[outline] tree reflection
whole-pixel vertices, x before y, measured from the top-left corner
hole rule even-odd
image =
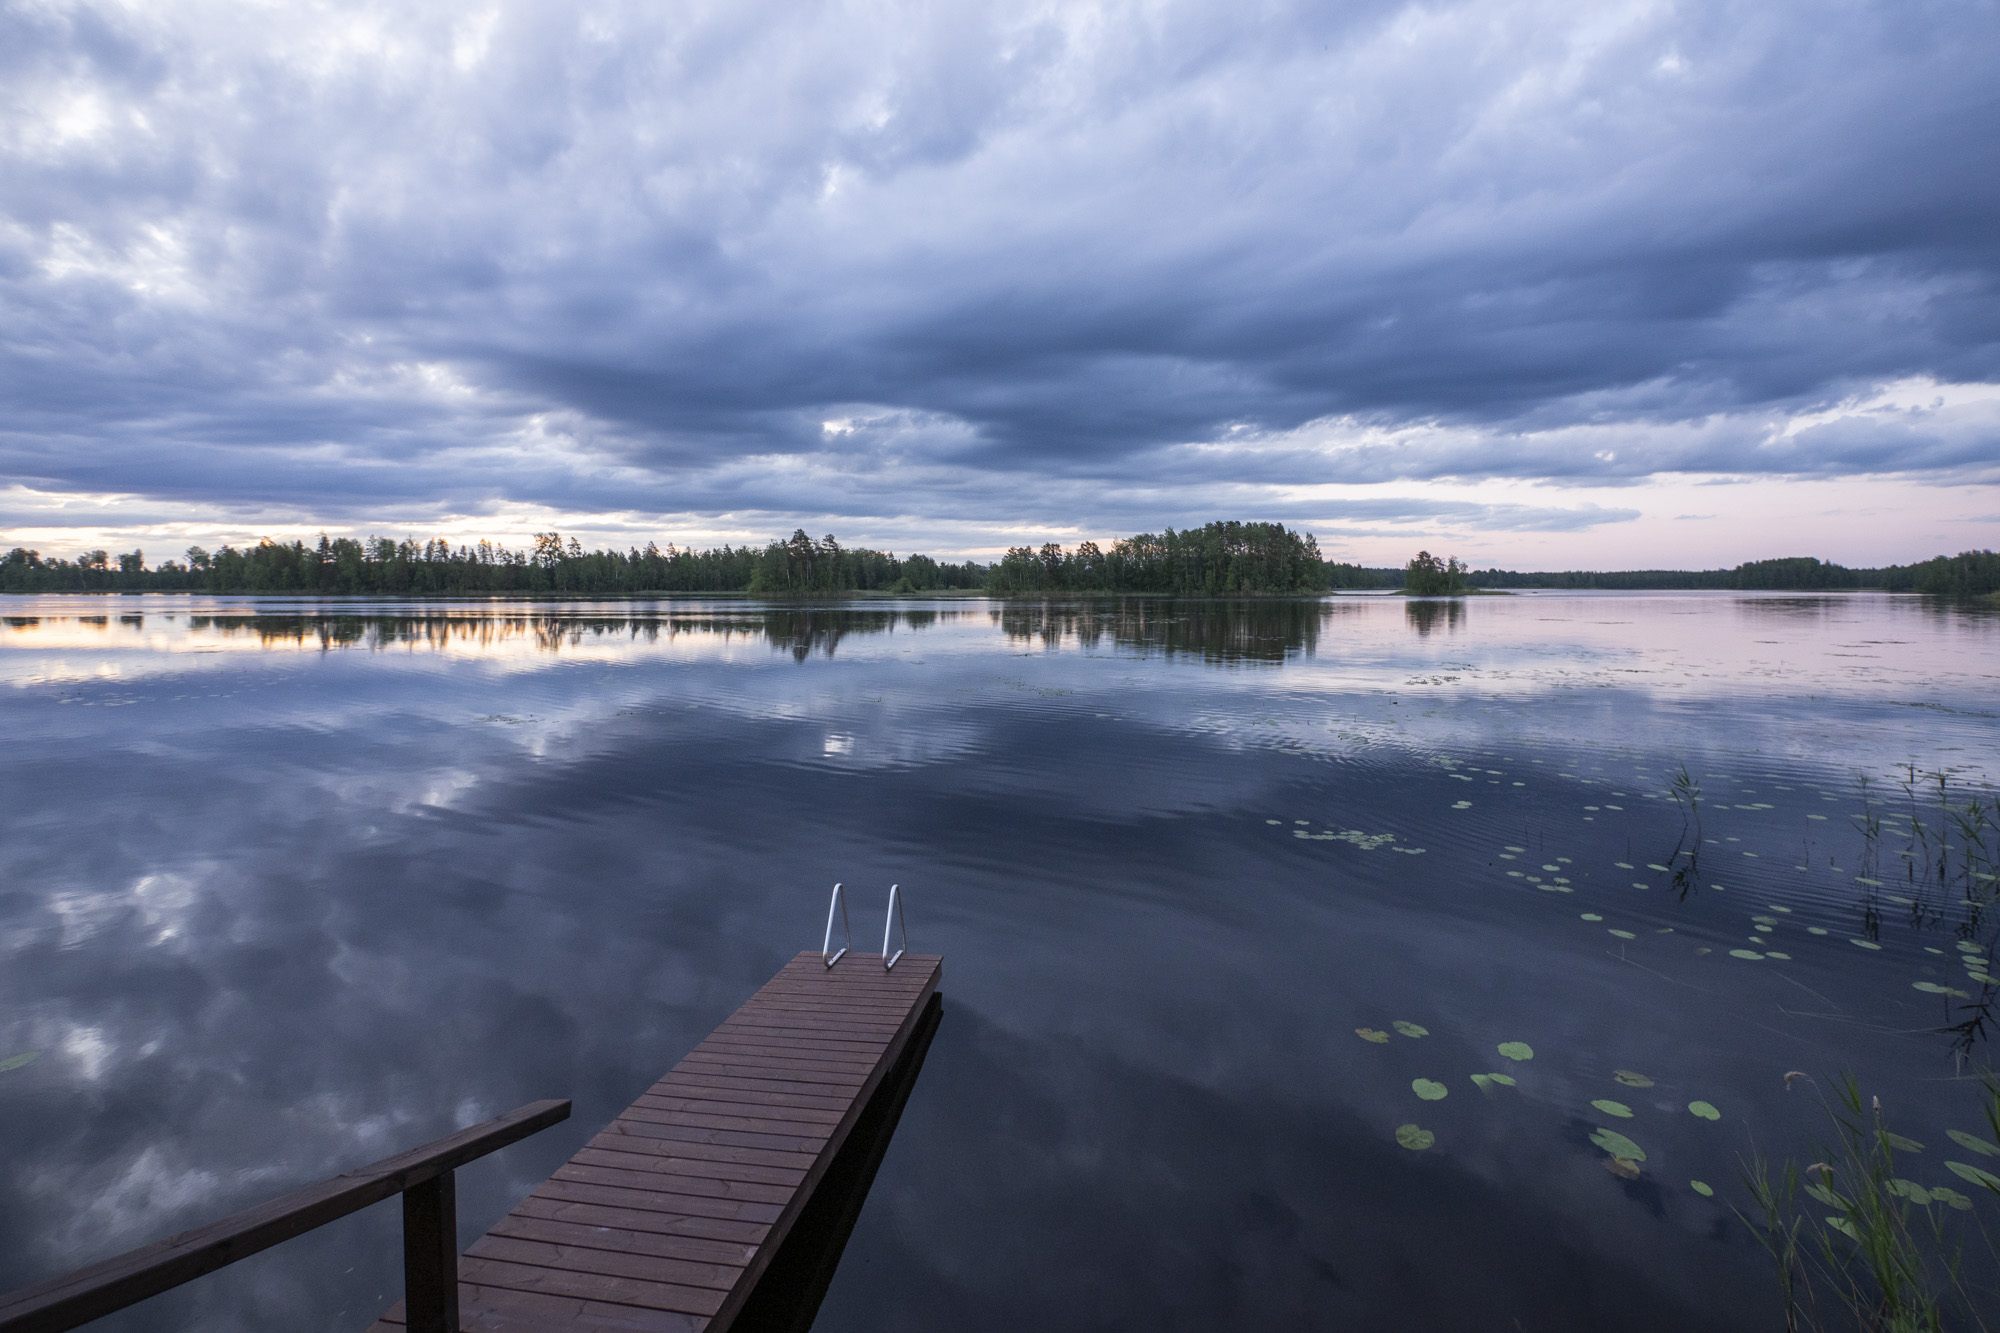
[[[1087,650],[1099,647],[1106,639],[1119,648],[1142,655],[1193,656],[1214,663],[1281,663],[1291,656],[1314,653],[1323,619],[1333,613],[1330,604],[1304,599],[1243,600],[1129,599],[1031,603],[1011,602],[990,609],[991,618],[1007,637],[1053,649],[1072,639]]]
[[[1464,617],[1464,605],[1457,599],[1412,599],[1405,602],[1406,616],[1409,624],[1421,635],[1429,635],[1442,625],[1449,632],[1457,631]]]

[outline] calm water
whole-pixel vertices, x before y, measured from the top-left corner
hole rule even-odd
[[[946,1018],[820,1318],[820,1329],[1772,1328],[1776,1287],[1731,1206],[1748,1150],[1802,1151],[1818,1105],[1781,1076],[1852,1069],[1925,1150],[1907,1169],[1946,1185],[1944,1129],[1979,1127],[1949,1027],[1987,992],[1940,896],[1911,879],[1904,765],[1990,792],[2000,760],[2000,619],[1877,595],[1548,594],[1440,603],[879,604],[781,611],[746,603],[327,604],[160,598],[15,598],[0,606],[0,1058],[41,1054],[0,1074],[0,1286],[89,1262],[543,1096],[575,1098],[571,1122],[459,1173],[467,1242],[691,1047],[798,948],[817,947],[831,882],[851,886],[866,940],[893,880],[907,893],[912,948],[946,954]],[[353,1330],[400,1293],[399,1215],[388,1204],[202,1281],[106,1327]],[[1611,1127],[1643,1147],[1643,1175],[1620,1178],[1590,1136]],[[1697,836],[1669,787],[1683,764],[1705,797]],[[1871,852],[1851,821],[1871,806],[1890,818]],[[1422,1151],[1396,1142],[1411,1123],[1435,1136]]]

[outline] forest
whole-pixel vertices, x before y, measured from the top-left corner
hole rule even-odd
[[[148,566],[141,550],[115,555],[99,549],[69,561],[17,546],[0,557],[0,593],[185,591],[206,593],[394,596],[739,593],[779,597],[815,597],[857,592],[904,593],[981,590],[992,594],[1115,593],[1194,596],[1309,595],[1338,590],[1399,589],[1420,596],[1499,588],[1810,590],[1868,588],[1965,597],[2000,593],[2000,554],[1984,550],[1877,568],[1848,568],[1806,556],[1754,561],[1730,569],[1530,572],[1478,569],[1423,551],[1404,568],[1376,568],[1324,559],[1314,537],[1274,523],[1213,522],[1199,528],[1142,533],[1110,544],[1014,546],[992,565],[842,546],[831,534],[815,540],[799,529],[787,540],[700,550],[675,546],[592,550],[555,532],[537,534],[526,551],[486,541],[455,546],[442,540],[319,538],[318,543],[262,541],[247,547],[189,548],[183,557]]]
[[[1952,596],[1974,596],[2000,592],[2000,554],[1982,549],[1910,564],[1867,568],[1850,568],[1809,557],[1790,557],[1746,562],[1729,569],[1531,572],[1494,570],[1464,570],[1464,585],[1474,588],[1551,588],[1625,590],[1674,589],[1725,589],[1783,591],[1870,589]]]

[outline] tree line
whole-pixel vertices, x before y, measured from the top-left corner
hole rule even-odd
[[[1624,590],[1677,590],[1720,589],[1782,591],[1866,589],[1954,596],[1974,596],[2000,592],[2000,554],[1985,549],[1908,564],[1868,568],[1850,568],[1809,557],[1790,557],[1746,562],[1729,569],[1531,572],[1460,569],[1464,588],[1554,588]]]
[[[141,549],[114,556],[100,549],[68,561],[17,546],[0,558],[0,593],[168,591],[353,595],[745,593],[774,596],[823,596],[855,591],[909,592],[980,590],[1002,595],[1092,592],[1195,596],[1308,595],[1339,589],[1402,589],[1414,595],[1448,595],[1474,588],[1717,589],[1802,590],[1869,588],[1959,596],[2000,593],[2000,555],[1987,549],[1880,568],[1848,568],[1805,556],[1748,562],[1730,569],[1530,572],[1478,569],[1422,551],[1404,569],[1367,567],[1324,559],[1314,537],[1274,523],[1212,522],[1198,529],[1139,534],[1110,544],[1017,546],[992,565],[842,546],[831,534],[815,540],[799,529],[787,540],[701,550],[668,545],[585,551],[576,539],[537,533],[529,550],[516,550],[488,541],[454,546],[444,540],[320,538],[317,543],[263,541],[248,547],[188,548],[183,558],[148,567]]]

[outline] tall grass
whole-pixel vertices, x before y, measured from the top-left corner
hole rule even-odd
[[[1868,1333],[1941,1333],[1945,1330],[1988,1330],[1981,1306],[1991,1309],[1995,1293],[1979,1289],[1965,1277],[1963,1258],[1969,1232],[1992,1261],[2000,1257],[1970,1197],[1947,1185],[1926,1186],[1899,1174],[1898,1156],[1921,1152],[1922,1146],[1891,1131],[1879,1099],[1865,1103],[1857,1080],[1846,1074],[1830,1098],[1821,1096],[1833,1137],[1815,1146],[1813,1163],[1801,1169],[1794,1160],[1775,1167],[1761,1152],[1745,1163],[1741,1177],[1753,1200],[1754,1214],[1736,1210],[1772,1258],[1784,1298],[1787,1331],[1853,1329]],[[1988,1128],[2000,1137],[2000,1092],[1989,1078],[1984,1087]],[[1975,1188],[2000,1196],[2000,1181],[1990,1179]]]

